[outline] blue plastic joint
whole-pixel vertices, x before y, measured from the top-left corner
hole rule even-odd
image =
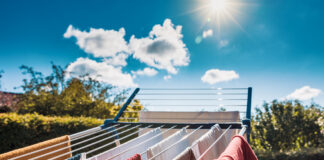
[[[251,120],[249,119],[244,119],[243,121],[242,119],[242,124],[247,126],[246,133],[247,138],[247,142],[250,143],[250,138],[251,124]]]
[[[111,126],[111,123],[112,125],[115,121],[110,119],[106,119],[104,122],[104,124],[100,127],[103,129],[105,129]],[[115,139],[119,139],[118,133],[115,128],[116,127],[113,127],[109,129],[108,128],[107,132],[113,131],[116,136],[115,135]]]

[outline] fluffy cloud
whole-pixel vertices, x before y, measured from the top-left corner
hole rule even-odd
[[[69,73],[69,76],[76,77],[87,75],[92,78],[105,83],[110,84],[114,86],[125,88],[130,87],[134,87],[138,86],[134,83],[132,78],[130,74],[126,74],[122,72],[120,67],[115,67],[104,62],[97,62],[93,60],[91,60],[87,58],[78,58],[75,62],[71,63],[67,68],[67,72]]]
[[[293,92],[287,96],[287,99],[293,99],[304,100],[308,100],[313,98],[317,96],[321,93],[321,90],[313,88],[312,88],[309,86],[304,86],[304,87],[297,89]]]
[[[164,80],[168,80],[172,78],[172,76],[170,75],[165,76],[163,78]]]
[[[125,32],[124,28],[119,29],[119,31],[111,30],[98,29],[90,28],[90,32],[84,31],[79,31],[81,30],[75,28],[71,25],[70,24],[67,30],[64,34],[65,39],[66,38],[75,37],[77,40],[76,44],[82,49],[86,52],[92,54],[96,57],[112,57],[116,56],[117,53],[122,52],[129,52],[128,48],[127,43],[124,38],[125,34]]]
[[[105,62],[111,65],[118,66],[126,66],[127,64],[126,60],[128,57],[128,55],[123,53],[120,53],[115,56],[107,59],[105,59]]]
[[[227,40],[220,40],[218,44],[219,48],[221,48],[226,47],[229,43],[229,41]]]
[[[77,45],[88,54],[92,54],[94,57],[98,57],[95,61],[87,58],[79,58],[68,66],[67,70],[71,76],[78,76],[87,75],[100,81],[120,87],[133,87],[137,85],[132,80],[138,75],[154,76],[158,73],[157,69],[166,71],[171,74],[177,74],[178,70],[178,67],[187,66],[190,62],[188,50],[182,40],[183,36],[181,32],[183,26],[175,26],[170,19],[166,19],[162,25],[158,24],[154,26],[150,32],[148,37],[137,38],[133,35],[128,42],[124,39],[125,33],[125,29],[113,30],[98,29],[92,28],[88,31],[83,31],[73,27],[71,24],[69,26],[64,34],[65,38],[75,37]],[[135,59],[145,63],[148,67],[142,70],[135,71],[131,71],[133,78],[130,73],[123,73],[121,68],[127,65],[127,58],[131,55]],[[165,80],[170,79],[172,75],[164,76]]]
[[[133,53],[133,57],[140,60],[140,61],[145,63],[150,66],[154,67],[158,69],[165,69],[170,73],[176,75],[177,71],[176,67],[181,66],[187,66],[189,62],[189,56],[188,51],[185,45],[182,40],[183,35],[181,34],[182,26],[174,26],[170,19],[166,19],[161,27],[159,24],[154,26],[148,37],[142,38],[135,38],[135,36],[132,36],[129,43],[129,47]]]
[[[158,73],[155,69],[149,68],[144,68],[146,69],[136,71],[132,71],[132,74],[135,75],[140,75],[153,76],[157,74]]]
[[[213,84],[221,82],[229,81],[234,79],[238,79],[239,77],[239,76],[236,72],[232,70],[232,71],[221,70],[217,69],[213,69],[206,71],[204,75],[201,78],[201,79],[204,83]]]
[[[202,33],[203,38],[206,38],[213,35],[213,31],[214,30],[211,29],[203,31],[203,35]]]

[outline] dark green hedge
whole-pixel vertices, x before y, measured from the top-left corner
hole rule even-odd
[[[256,155],[257,154],[259,160],[323,160],[324,158],[324,148],[305,148],[297,151],[289,152],[270,152],[272,151],[260,152],[256,151]]]
[[[2,113],[0,116],[0,136],[1,142],[0,149],[0,153],[2,153],[30,145],[47,140],[53,138],[59,137],[59,136],[72,134],[80,131],[102,125],[104,120],[97,119],[93,118],[79,117],[48,117],[36,114],[27,114],[21,115],[14,113]]]

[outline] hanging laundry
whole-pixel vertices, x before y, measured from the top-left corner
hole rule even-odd
[[[163,138],[161,134],[162,133],[160,128],[156,128],[132,140],[120,145],[119,146],[100,154],[91,158],[88,159],[91,160],[105,160],[109,158],[109,159],[124,160],[134,155],[135,154],[141,153],[145,151],[150,147],[159,142],[163,140]],[[146,155],[145,157],[142,157],[142,159],[146,159]],[[137,147],[131,149],[135,146]],[[135,145],[139,145],[140,146],[138,146]]]
[[[155,155],[153,156],[155,157],[150,158],[150,160],[154,160],[158,158],[157,157],[165,155],[169,157],[168,159],[172,159],[179,155],[180,154],[188,147],[190,146],[190,143],[189,138],[195,135],[203,126],[204,125],[201,125],[193,131],[189,133],[184,137],[180,140],[177,141],[166,149],[159,153]],[[175,147],[177,152],[175,152],[174,153]],[[180,151],[182,152],[179,152]]]
[[[159,143],[151,147],[147,150],[147,158],[149,159],[166,149],[173,144],[181,139],[186,135],[187,135],[187,132],[185,128],[182,129],[170,136],[165,139]],[[164,154],[159,155],[157,158],[154,159],[159,160],[173,159],[172,155],[176,154],[176,155],[182,152],[183,147],[175,147],[171,149],[171,150]],[[171,152],[173,153],[170,153]]]
[[[11,158],[20,157],[15,159],[16,160],[24,160],[32,158],[51,152],[62,148],[67,147],[67,148],[57,152],[36,159],[39,160],[46,160],[54,157],[71,151],[70,144],[70,140],[69,136],[65,135],[65,136],[60,137],[49,140],[42,142],[29,146],[11,151],[0,155],[0,160],[6,160]],[[61,159],[66,159],[72,157],[72,154],[67,154],[61,157],[59,158]],[[56,146],[47,149],[43,149],[47,147],[53,146],[53,145],[58,145]],[[61,143],[63,144],[59,145],[56,144],[59,144]],[[42,151],[37,151],[40,150]]]
[[[211,128],[208,132],[201,137],[192,145],[192,149],[196,159],[198,159],[213,143],[214,142],[218,139],[223,132],[221,128],[220,128],[218,124],[217,124]],[[226,148],[229,142],[226,138],[226,135],[225,135],[220,138],[220,139],[206,154],[202,159],[203,160],[209,160],[220,156],[221,154]],[[228,132],[228,134],[232,134],[230,133]]]
[[[257,157],[248,143],[245,139],[245,138],[239,135],[235,135],[232,140],[226,149],[217,160],[258,160],[258,158]]]
[[[189,147],[181,153],[176,157],[172,160],[196,160],[196,159],[191,148]]]
[[[141,155],[139,154],[135,154],[135,155],[127,159],[128,160],[142,160]]]
[[[160,156],[165,157],[168,157],[168,159],[172,159],[176,157],[178,155],[184,150],[191,145],[190,144],[188,137],[185,137],[179,141],[169,149],[155,157],[156,158],[152,158],[152,160],[160,159],[159,158]],[[164,158],[162,159],[165,160]]]

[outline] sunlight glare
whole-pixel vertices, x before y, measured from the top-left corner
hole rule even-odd
[[[210,0],[210,6],[213,12],[221,12],[227,9],[227,4],[226,0]]]
[[[242,18],[242,12],[240,12],[240,8],[245,7],[249,5],[250,4],[242,0],[198,0],[198,6],[192,10],[184,14],[199,13],[200,18],[202,16],[204,20],[202,24],[201,23],[201,28],[206,27],[204,26],[209,26],[210,29],[214,29],[215,33],[219,33],[214,35],[221,36],[221,28],[227,28],[229,27],[224,27],[229,25],[228,21],[230,21],[234,23],[239,28],[244,32],[245,32],[244,28],[241,25],[237,19],[238,18]],[[199,37],[196,41],[196,42],[200,42]]]

